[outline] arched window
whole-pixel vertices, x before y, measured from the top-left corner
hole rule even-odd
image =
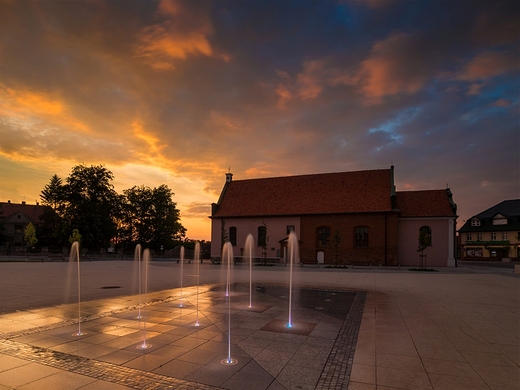
[[[355,241],[354,244],[355,247],[368,247],[369,243],[369,231],[368,227],[362,226],[357,226],[359,227],[355,227],[354,234]]]
[[[262,247],[266,247],[267,245],[267,227],[263,225],[264,226],[259,226],[257,230],[258,230],[258,236],[257,238],[258,246]]]
[[[330,232],[330,228],[327,226],[321,226],[316,229],[316,245],[319,247],[329,246]]]
[[[233,226],[229,228],[229,242],[234,246],[236,246],[237,238],[237,228]]]
[[[432,231],[430,227],[428,226],[422,226],[419,230],[419,236],[420,246],[422,242],[425,246],[431,246],[432,244]]]

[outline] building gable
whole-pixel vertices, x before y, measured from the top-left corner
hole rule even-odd
[[[507,217],[499,213],[497,213],[492,219],[492,224],[495,225],[507,225],[508,222]]]

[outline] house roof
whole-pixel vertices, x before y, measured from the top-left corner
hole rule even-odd
[[[225,185],[217,206],[213,213],[212,218],[227,217],[294,215],[370,212],[387,212],[392,210],[390,197],[391,195],[392,173],[391,169],[329,173],[243,180],[233,180]]]
[[[507,217],[520,217],[520,199],[515,199],[511,200],[505,200],[490,208],[476,215],[477,218],[482,219],[492,218],[497,214],[501,214]]]
[[[9,202],[0,202],[0,220],[5,220],[17,214],[21,214],[28,218],[34,225],[40,222],[39,218],[43,213],[48,206],[38,205],[30,205],[25,203],[17,204]]]
[[[516,230],[520,230],[520,199],[514,199],[510,200],[505,200],[495,205],[468,219],[464,225],[459,230],[459,232],[474,232],[495,231]],[[508,221],[507,225],[493,225],[492,218],[498,214],[500,214],[507,217]],[[481,222],[480,226],[471,226],[471,219],[478,218]]]
[[[451,194],[448,189],[444,190],[430,190],[408,191],[396,191],[396,206],[401,212],[400,217],[438,217],[455,216],[454,203],[452,207]]]

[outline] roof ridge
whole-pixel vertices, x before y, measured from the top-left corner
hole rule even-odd
[[[422,190],[400,190],[395,192],[399,193],[403,193],[418,192],[426,192],[441,191],[445,191],[448,189],[426,189]]]
[[[254,178],[236,179],[231,182],[244,181],[262,180],[269,179],[280,179],[287,178],[304,177],[311,176],[328,175],[339,174],[358,173],[367,172],[386,171],[390,171],[390,168],[386,169],[371,169],[352,171],[344,171],[324,172],[320,173],[300,174],[296,175],[274,176],[270,176],[264,177]]]

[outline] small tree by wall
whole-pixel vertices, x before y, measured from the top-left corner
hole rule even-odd
[[[24,239],[27,244],[28,247],[32,247],[39,241],[36,237],[36,231],[34,225],[30,222],[29,222],[24,231]]]
[[[262,220],[262,225],[260,228],[258,236],[259,243],[260,247],[261,245],[262,251],[263,262],[265,266],[267,263],[267,251],[269,239],[269,237],[267,233],[267,224],[263,221]]]
[[[419,231],[418,246],[417,252],[420,252],[421,263],[420,266],[424,269],[426,265],[425,262],[426,254],[424,254],[424,250],[428,248],[431,244],[431,237],[427,230],[425,227],[421,227]]]

